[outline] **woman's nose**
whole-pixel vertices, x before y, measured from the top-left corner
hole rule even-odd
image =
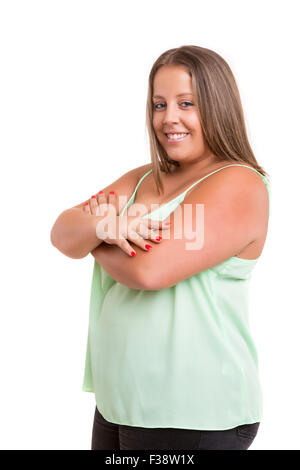
[[[172,105],[173,104],[169,104],[165,109],[164,116],[163,115],[164,121],[164,123],[168,123],[172,122],[172,123],[180,121],[179,120],[179,111],[176,104]]]

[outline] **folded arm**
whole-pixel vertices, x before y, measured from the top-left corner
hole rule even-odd
[[[144,276],[142,270],[146,257],[151,253],[145,251],[136,245],[134,245],[134,249],[136,252],[136,256],[131,257],[122,250],[119,246],[103,243],[90,252],[101,267],[114,279],[118,282],[132,289],[144,289]],[[158,245],[154,244],[152,246],[152,250],[157,249]]]
[[[117,281],[133,289],[158,290],[174,286],[185,279],[212,267],[239,253],[250,243],[257,239],[260,232],[265,208],[269,202],[266,188],[260,176],[253,172],[243,168],[231,167],[222,172],[218,172],[194,188],[186,197],[183,203],[171,214],[169,219],[172,224],[169,230],[161,230],[162,242],[146,252],[135,245],[136,256],[131,258],[115,245],[108,245],[104,243],[91,252],[99,264]]]
[[[141,253],[141,263],[142,267],[140,282],[145,290],[158,290],[171,287],[189,277],[204,271],[238,254],[260,236],[268,204],[268,194],[264,183],[259,175],[248,169],[232,167],[216,173],[205,180],[189,193],[182,204],[170,215],[171,227],[168,240],[164,240],[147,254]]]

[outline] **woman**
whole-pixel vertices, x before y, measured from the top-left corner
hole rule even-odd
[[[132,170],[88,200],[62,213],[55,223],[51,233],[52,244],[72,258],[81,258],[91,253],[95,259],[91,293],[88,342],[83,390],[95,393],[96,402],[91,449],[204,449],[248,449],[256,435],[262,416],[262,397],[256,349],[249,330],[248,317],[248,294],[251,272],[260,257],[267,235],[270,187],[264,169],[258,165],[248,141],[239,93],[232,73],[227,63],[215,51],[195,46],[184,46],[164,52],[155,62],[150,73],[147,106],[147,123],[150,139],[151,163]],[[162,222],[171,222],[170,229]],[[159,228],[161,238],[156,240]]]

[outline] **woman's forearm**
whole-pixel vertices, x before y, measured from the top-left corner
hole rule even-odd
[[[102,216],[90,215],[77,208],[71,208],[61,213],[52,228],[51,233],[51,241],[53,245],[67,256],[74,258],[82,258],[88,255],[93,249],[102,244],[102,240],[97,237],[96,228],[98,223],[106,217],[105,215]]]
[[[130,257],[116,245],[111,245],[103,243],[91,251],[91,255],[95,258],[99,265],[114,279],[118,282],[130,288],[137,289],[142,289],[144,288],[142,280],[143,278],[141,270],[141,265],[142,257],[148,255],[144,251],[135,245],[136,257]]]

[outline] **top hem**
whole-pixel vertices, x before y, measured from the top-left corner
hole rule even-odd
[[[97,405],[98,410],[101,414],[105,420],[113,424],[126,426],[148,428],[146,429],[167,428],[184,429],[188,430],[209,431],[230,430],[242,425],[250,424],[259,423],[261,422],[262,416],[254,418],[248,419],[241,419],[237,424],[229,425],[208,426],[200,426],[196,428],[193,426],[179,424],[167,425],[163,425],[159,423],[151,426],[148,426],[144,424],[134,424],[126,422],[112,421],[106,418],[101,410],[100,411]]]

